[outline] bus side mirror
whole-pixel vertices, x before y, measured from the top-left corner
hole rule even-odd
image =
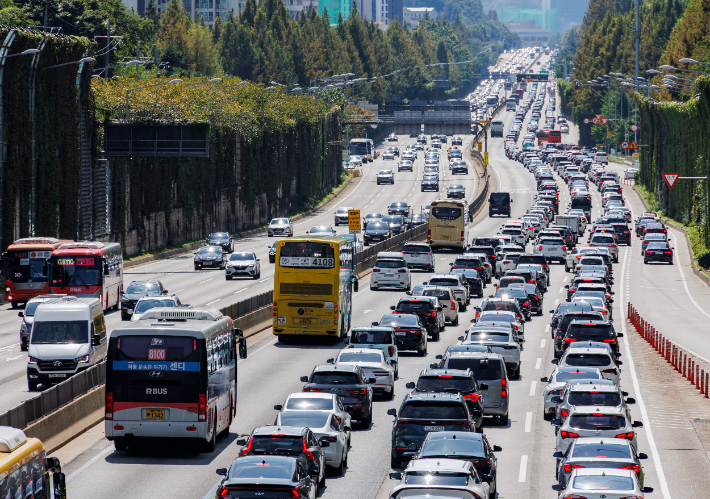
[[[92,336],[92,346],[100,346],[101,344],[101,336],[96,334],[95,334],[93,335]]]
[[[247,345],[246,338],[240,336],[239,341],[239,356],[242,360],[247,358]]]
[[[353,281],[353,292],[356,292],[356,294],[359,290],[359,283],[358,279],[355,278]]]
[[[109,273],[109,267],[108,263],[104,263],[103,268],[104,275],[108,275]]]
[[[65,474],[61,472],[54,472],[53,475],[54,497],[56,499],[66,499],[66,493]]]

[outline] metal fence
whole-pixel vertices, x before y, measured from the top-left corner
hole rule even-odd
[[[23,402],[17,406],[0,415],[0,426],[10,426],[23,429],[35,421],[50,414],[71,401],[104,384],[106,376],[105,361],[77,374],[61,383],[46,390],[34,397]]]
[[[273,303],[273,290],[271,290],[266,292],[256,295],[236,303],[232,304],[220,309],[223,314],[234,319],[241,317],[260,309]]]

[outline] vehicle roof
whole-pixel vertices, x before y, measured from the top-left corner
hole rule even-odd
[[[232,325],[232,318],[223,315],[219,309],[213,308],[181,307],[156,307],[145,312],[138,321],[131,322],[112,331],[111,338],[127,335],[147,334],[173,336],[204,337],[209,337],[216,332],[226,329]]]
[[[381,252],[377,254],[377,259],[395,259],[399,260],[404,259],[403,253],[399,252]]]
[[[374,353],[379,354],[382,356],[384,355],[382,351],[378,349],[370,348],[345,348],[340,351],[339,354],[344,353]]]
[[[288,395],[287,399],[295,398],[320,399],[332,399],[337,396],[337,394],[331,393],[302,392],[296,392]]]
[[[618,415],[624,415],[625,410],[622,405],[616,406],[600,406],[590,405],[588,406],[572,406],[570,416],[574,415],[591,414]]]
[[[254,428],[252,433],[255,435],[272,435],[277,433],[282,434],[288,436],[299,436],[304,435],[307,429],[306,427],[287,426],[265,425],[267,426],[261,426]]]
[[[433,393],[423,392],[416,392],[406,396],[408,397],[404,399],[404,404],[417,401],[436,402],[458,402],[465,403],[463,396],[459,393],[445,393],[437,392]]]
[[[586,383],[582,383],[578,384],[574,384],[570,387],[570,391],[581,392],[603,391],[604,392],[617,392],[620,390],[616,385],[612,384]]]
[[[609,354],[609,350],[607,349],[595,347],[590,347],[592,348],[586,348],[574,349],[576,354],[585,354],[583,353],[592,354],[604,354],[608,355]],[[567,354],[571,351],[570,350],[566,350],[568,351],[564,353]]]
[[[65,312],[69,313],[86,311],[90,307],[100,303],[99,298],[82,298],[74,296],[65,296],[61,298],[50,299],[42,303],[34,314],[46,314],[56,312]]]
[[[334,371],[342,372],[346,372],[357,373],[359,369],[358,365],[351,364],[323,364],[321,365],[316,365],[313,369],[312,373],[319,372],[336,372]]]
[[[359,331],[373,331],[392,332],[393,328],[386,326],[360,326],[356,327],[352,327],[351,332]]]
[[[470,461],[453,459],[437,458],[426,458],[420,459],[412,460],[405,470],[405,473],[410,471],[435,470],[439,472],[465,472],[471,469],[472,465]]]
[[[53,251],[53,256],[78,255],[92,255],[103,254],[107,252],[121,251],[121,245],[118,243],[104,243],[92,241],[80,241],[78,242],[68,242],[63,244]]]
[[[468,377],[472,374],[470,370],[451,369],[429,368],[421,372],[419,376],[421,377],[424,376],[437,377],[441,376],[452,377]]]

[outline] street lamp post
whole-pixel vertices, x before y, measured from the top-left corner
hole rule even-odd
[[[134,91],[139,90],[161,86],[169,84],[182,82],[182,79],[174,79],[166,82],[150,85],[128,89],[126,90],[125,99],[126,112],[125,113],[125,119],[128,120],[129,116],[129,94]]]

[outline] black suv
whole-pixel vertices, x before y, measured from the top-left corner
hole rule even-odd
[[[628,246],[632,245],[631,244],[631,233],[629,228],[626,223],[611,223],[612,227],[613,227],[617,237],[618,244],[624,244]]]
[[[423,322],[419,315],[419,311],[413,308],[418,305],[413,303],[402,307],[401,313],[397,312],[394,314],[383,316],[379,323],[374,321],[371,326],[377,326],[390,327],[394,329],[398,350],[415,350],[421,355],[425,355],[427,351],[428,339],[427,328]],[[433,317],[426,317],[437,324],[437,315],[443,312],[437,309],[426,313],[434,314]],[[433,328],[430,334],[438,339],[438,328]],[[422,315],[424,312],[425,300],[419,300],[422,307]],[[426,300],[430,305],[426,308],[431,308],[431,300]]]
[[[369,383],[376,383],[376,378],[367,379],[358,365],[316,365],[310,376],[301,376],[301,381],[307,383],[303,388],[303,392],[328,392],[337,394],[341,399],[346,411],[365,428],[369,427],[372,421],[373,402],[373,391]]]
[[[579,342],[588,341],[604,343],[610,346],[615,355],[619,357],[619,346],[618,337],[623,336],[623,333],[617,333],[611,323],[599,320],[581,320],[577,319],[572,321],[567,328],[566,333],[562,341],[563,354],[567,346],[572,342]]]
[[[429,393],[460,393],[466,401],[471,416],[475,423],[475,432],[482,432],[484,404],[482,390],[487,390],[489,385],[483,384],[479,387],[473,372],[469,369],[465,370],[457,370],[453,369],[447,370],[430,368],[421,372],[416,383],[410,382],[406,384],[406,389],[413,389],[412,394]]]
[[[392,429],[391,452],[391,466],[396,469],[401,466],[402,460],[411,458],[419,449],[427,434],[432,431],[454,431],[475,432],[475,424],[470,415],[466,401],[461,394],[424,393],[406,394],[399,411],[393,408],[388,410],[387,414],[395,418]]]
[[[232,236],[227,232],[216,232],[208,235],[205,239],[205,243],[210,246],[221,246],[224,252],[232,253],[234,250],[234,245]]]
[[[482,279],[476,269],[452,269],[450,273],[455,274],[460,274],[469,291],[469,295],[481,298],[483,297],[484,284]]]
[[[554,340],[554,352],[555,358],[561,358],[565,350],[564,339],[569,325],[574,321],[603,321],[603,315],[599,312],[588,310],[590,311],[578,312],[570,312],[563,314],[558,321],[557,326],[552,328],[552,332]]]
[[[238,439],[236,444],[244,446],[239,453],[239,457],[254,455],[288,455],[296,457],[303,457],[308,474],[321,486],[325,485],[326,457],[323,448],[330,446],[326,436],[319,441],[312,431],[306,427],[282,426],[261,426],[254,429],[248,439]]]
[[[135,281],[131,283],[125,291],[121,291],[121,319],[125,321],[130,319],[133,313],[135,306],[139,299],[148,296],[159,296],[168,294],[168,290],[164,288],[161,282],[156,279],[151,281]]]

